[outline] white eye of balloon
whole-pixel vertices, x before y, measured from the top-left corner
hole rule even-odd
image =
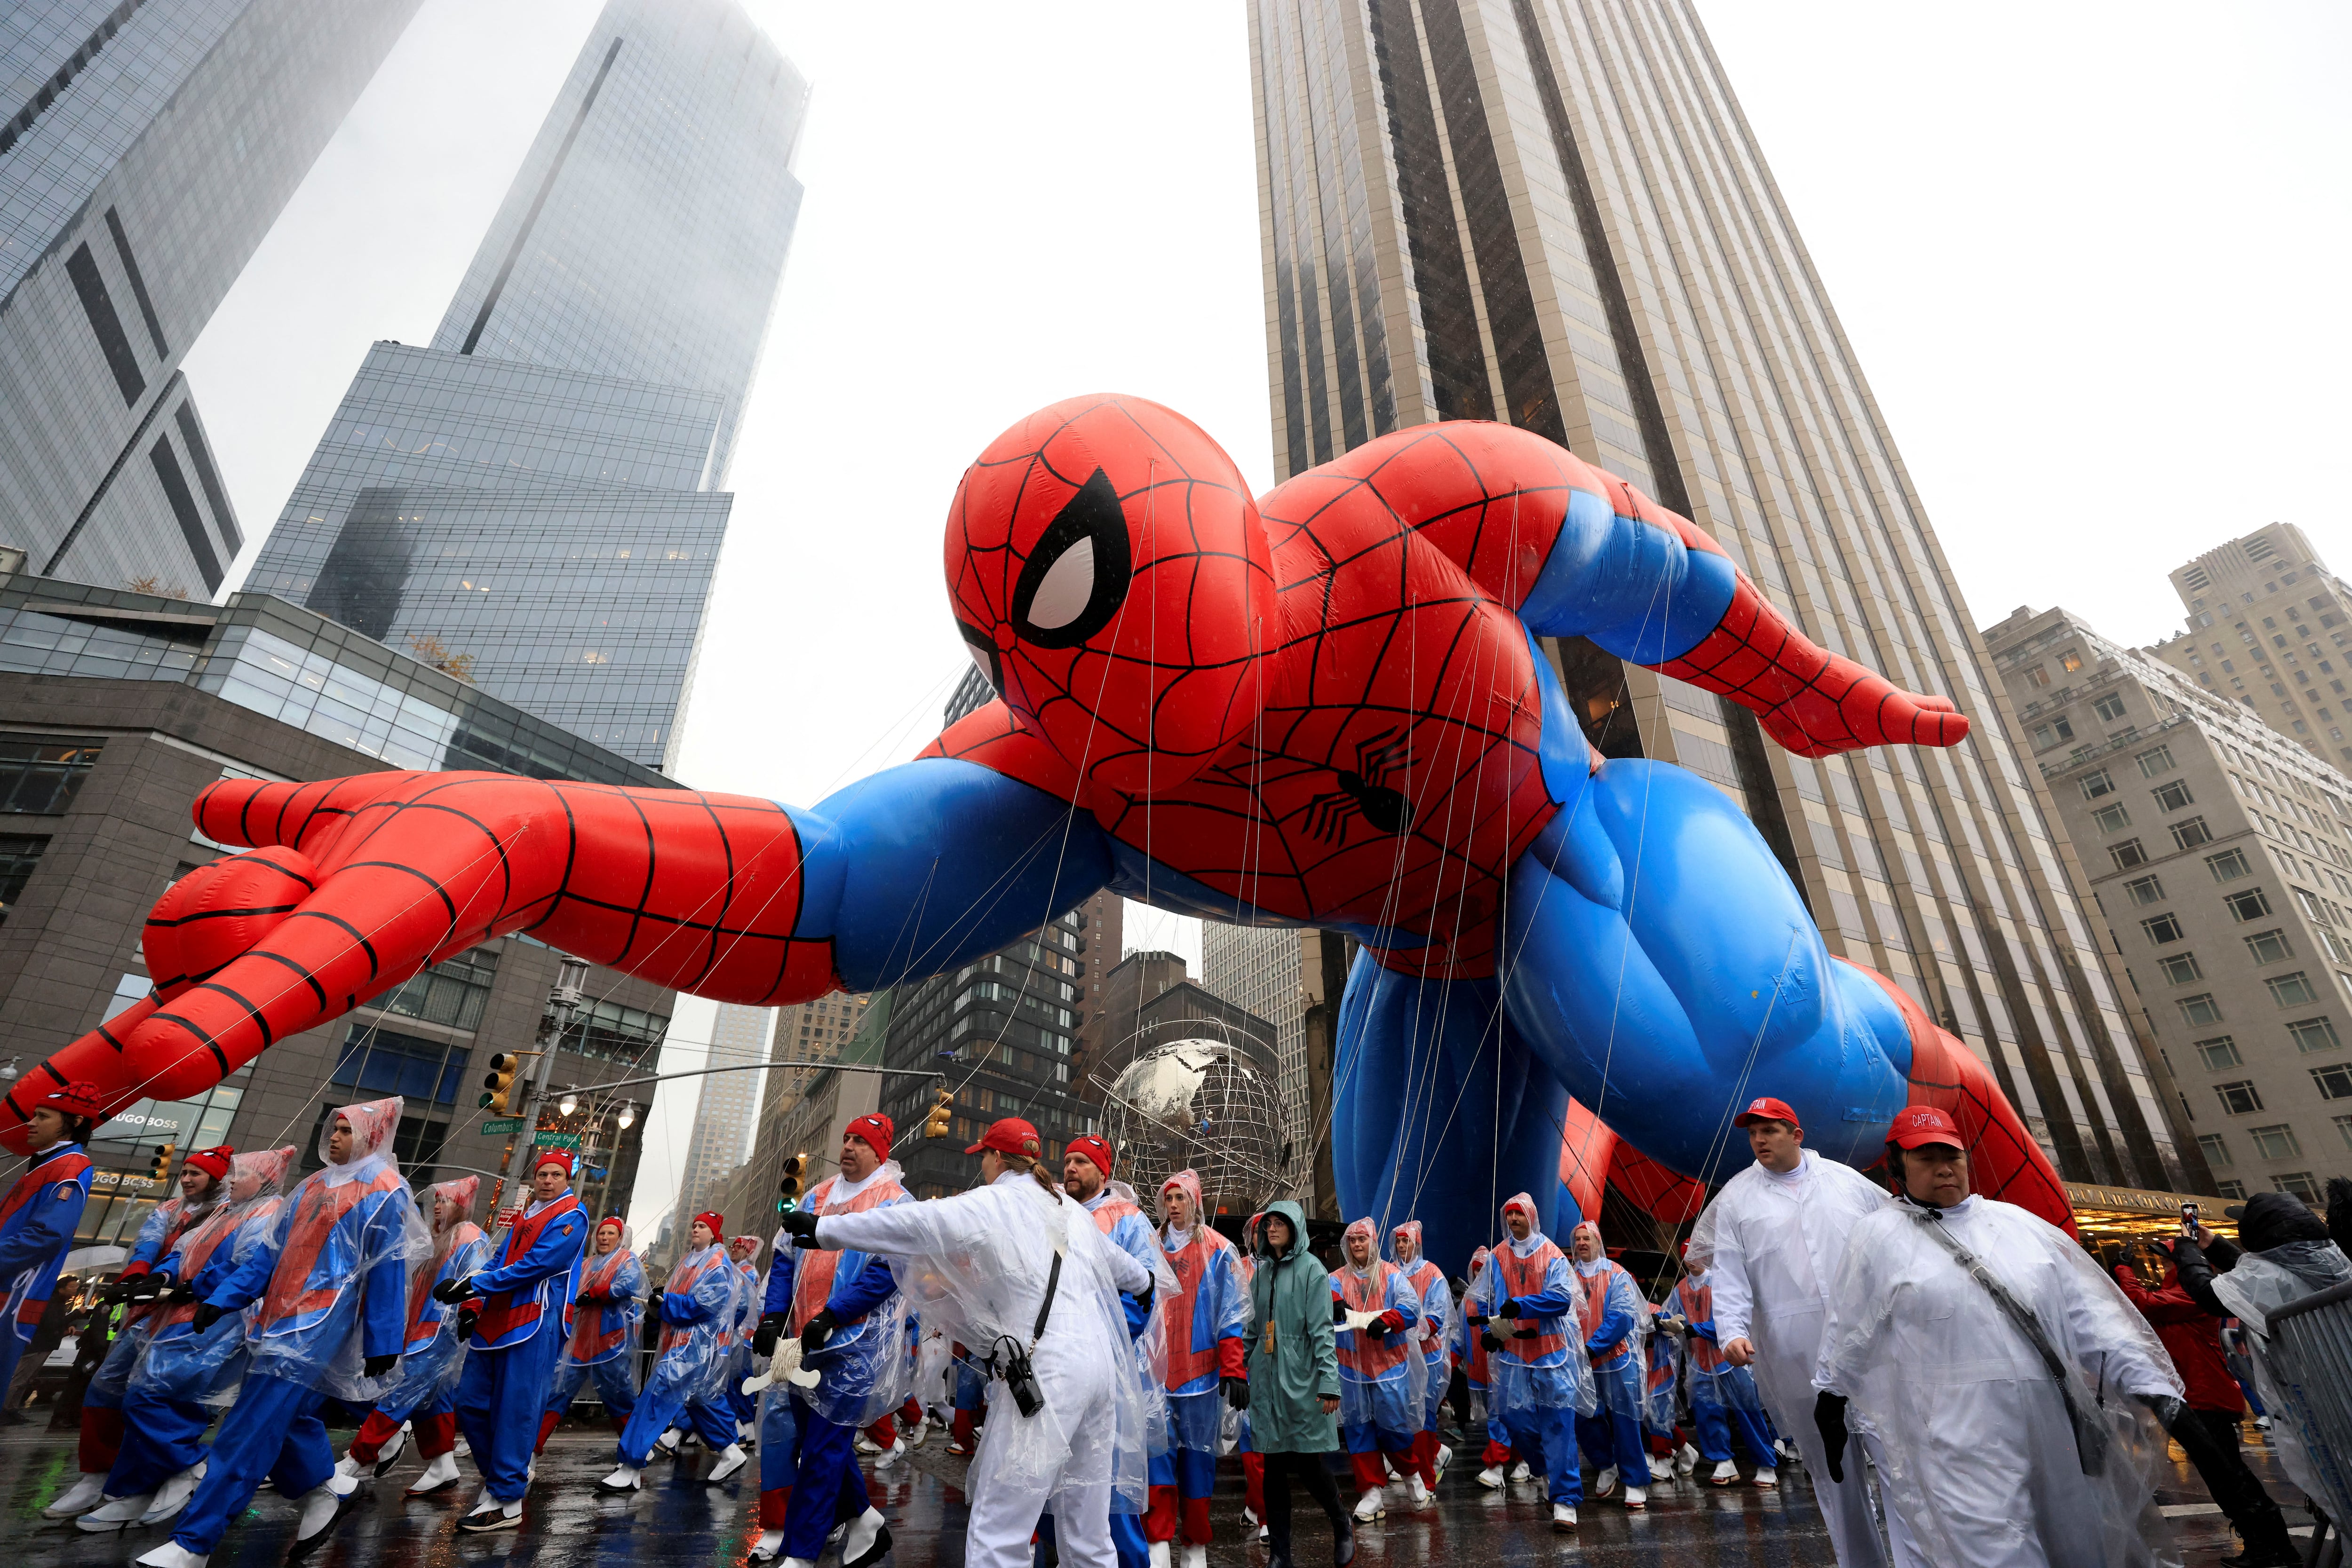
[[[1055,561],[1045,575],[1029,607],[1027,620],[1039,630],[1055,631],[1071,623],[1089,606],[1095,585],[1095,548],[1092,537],[1081,537]]]

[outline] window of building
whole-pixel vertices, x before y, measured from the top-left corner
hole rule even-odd
[[[2028,684],[2036,687],[2046,687],[2050,685],[2052,677],[2046,666],[2038,664],[2024,672],[2024,677]]]
[[[2230,1167],[2232,1163],[2225,1139],[2219,1134],[2199,1135],[2197,1142],[2210,1166],[2217,1169]]]
[[[5,924],[9,908],[17,901],[49,841],[48,835],[0,834],[0,924]]]
[[[2285,1174],[2273,1177],[2273,1186],[2275,1190],[2291,1194],[2302,1199],[2308,1205],[2317,1205],[2321,1196],[2317,1181],[2313,1172],[2303,1171]]]
[[[372,1024],[350,1023],[329,1082],[337,1087],[360,1091],[376,1096],[398,1094],[412,1103],[457,1103],[463,1091],[471,1051],[464,1045],[394,1031]]]
[[[2083,656],[2078,649],[2070,649],[2061,655],[2061,664],[2064,671],[2071,674],[2080,671],[2084,663]]]
[[[2310,1053],[2340,1049],[2341,1042],[2331,1019],[2325,1016],[2291,1022],[2286,1026],[2300,1052]]]
[[[2144,777],[2153,778],[2171,769],[2176,766],[2168,744],[2159,745],[2136,755],[2135,759]]]
[[[2213,835],[2203,818],[2199,816],[2185,820],[2169,827],[2169,834],[2177,848],[2184,852],[2197,848],[2211,841]]]
[[[2267,978],[2265,984],[2276,1004],[2282,1007],[2298,1007],[2318,1001],[2319,994],[2304,971],[2296,971],[2287,975]]]
[[[2352,1114],[2339,1114],[2331,1118],[2332,1124],[2347,1147],[2352,1147]]]
[[[2145,919],[2139,923],[2152,944],[2164,945],[2181,939],[2185,933],[2175,913],[2168,912],[2161,915]]]
[[[2146,905],[2163,901],[2163,894],[2158,877],[2152,874],[2136,879],[2123,885],[2132,904],[2138,905]]]
[[[2109,847],[2109,853],[2117,869],[2127,871],[2147,863],[2150,860],[2140,840],[2134,838]]]
[[[2242,923],[2268,916],[2272,912],[2270,904],[2261,888],[2255,888],[2227,895],[2224,900],[2234,919]]]
[[[2195,1042],[2195,1048],[2204,1067],[2209,1071],[2219,1071],[2243,1065],[2242,1056],[2232,1037],[2225,1035]]]
[[[2074,733],[2070,721],[2062,714],[2047,723],[2037,726],[2033,732],[2036,748],[2043,748],[2074,739]]]
[[[2201,970],[2193,953],[2159,956],[2158,966],[2168,984],[2176,985],[2189,983],[2201,979]]]
[[[2082,791],[2086,800],[2095,800],[2115,792],[2115,786],[2111,777],[2105,769],[2100,768],[2084,775],[2079,781]]]
[[[2247,1131],[2259,1157],[2269,1159],[2298,1157],[2301,1153],[2299,1143],[2290,1124],[2282,1124],[2252,1128]]]
[[[2130,824],[2126,809],[2122,803],[2118,802],[2099,809],[2094,812],[2094,822],[2101,832],[2112,832],[2120,831]]]
[[[2260,1095],[2252,1081],[2235,1081],[2215,1085],[2216,1092],[2226,1113],[2231,1114],[2258,1113],[2263,1107]]]
[[[2178,1005],[2186,1021],[2193,1026],[2201,1026],[2221,1021],[2221,1014],[2217,999],[2210,993],[2202,993],[2179,999]]]
[[[2217,1194],[2226,1199],[2242,1200],[2246,1197],[2247,1192],[2243,1182],[2232,1179],[2216,1180],[2215,1186]]]
[[[0,813],[62,814],[67,811],[101,752],[102,744],[40,737],[0,737]]]
[[[2352,1062],[2340,1062],[2308,1070],[2322,1100],[2352,1099]]]
[[[2185,780],[2173,779],[2151,792],[2159,809],[2168,812],[2184,809],[2193,803],[2193,797]]]
[[[2205,862],[2216,882],[2226,882],[2250,874],[2252,867],[2242,849],[2232,849],[2206,858]]]
[[[386,1011],[472,1032],[478,1029],[495,980],[499,957],[496,950],[481,947],[454,956],[418,973],[398,988],[371,1004]]]
[[[2257,964],[2266,964],[2286,961],[2293,956],[2283,929],[2274,928],[2242,938]]]
[[[2125,702],[2120,693],[2110,693],[2098,699],[2095,705],[2095,712],[2102,722],[2116,722],[2125,717],[2126,710]]]

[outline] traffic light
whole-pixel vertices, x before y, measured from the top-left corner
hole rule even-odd
[[[479,1106],[501,1115],[510,1115],[512,1092],[521,1058],[517,1053],[495,1053],[490,1060],[490,1071],[484,1080],[487,1092],[479,1100]]]
[[[779,1214],[795,1207],[803,1186],[803,1179],[807,1165],[808,1157],[804,1152],[795,1152],[783,1162],[778,1206]]]
[[[923,1134],[927,1139],[949,1135],[951,1127],[953,1093],[943,1082],[935,1086],[936,1103],[928,1113],[924,1124]]]
[[[168,1177],[176,1146],[175,1144],[168,1143],[160,1147],[152,1158],[150,1179],[161,1183]]]

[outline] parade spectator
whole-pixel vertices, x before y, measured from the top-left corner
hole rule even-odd
[[[1269,1205],[1250,1239],[1256,1261],[1251,1286],[1254,1328],[1247,1364],[1254,1446],[1263,1458],[1268,1568],[1293,1568],[1292,1480],[1304,1486],[1329,1520],[1335,1539],[1333,1564],[1346,1568],[1357,1555],[1352,1524],[1327,1462],[1338,1449],[1341,1388],[1331,1313],[1332,1287],[1326,1267],[1307,1249],[1304,1214],[1298,1203],[1284,1198]]]

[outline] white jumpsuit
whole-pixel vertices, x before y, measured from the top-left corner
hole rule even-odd
[[[1114,1482],[1140,1492],[1146,1461],[1142,1392],[1117,1293],[1140,1291],[1152,1279],[1140,1263],[1104,1238],[1084,1207],[1025,1173],[1006,1172],[993,1185],[941,1199],[820,1218],[819,1244],[887,1256],[914,1312],[982,1356],[1005,1334],[1027,1345],[1045,1292],[1057,1242],[1067,1249],[1050,1315],[1032,1357],[1045,1407],[1024,1417],[1000,1372],[989,1395],[990,1413],[967,1479],[970,1511],[964,1554],[969,1568],[1029,1568],[1038,1518],[1050,1506],[1055,1516],[1059,1553],[1076,1568],[1115,1568],[1109,1514]]]
[[[1717,1344],[1746,1337],[1756,1346],[1755,1375],[1759,1393],[1780,1434],[1797,1445],[1842,1568],[1881,1568],[1889,1561],[1874,1516],[1870,1480],[1853,1443],[1843,1459],[1844,1482],[1831,1481],[1823,1446],[1813,1420],[1815,1371],[1832,1284],[1836,1281],[1853,1226],[1890,1201],[1885,1192],[1849,1167],[1806,1149],[1798,1170],[1783,1175],[1755,1164],[1731,1176],[1699,1219],[1690,1241],[1691,1265],[1710,1267]],[[1912,1562],[1897,1525],[1896,1563]]]

